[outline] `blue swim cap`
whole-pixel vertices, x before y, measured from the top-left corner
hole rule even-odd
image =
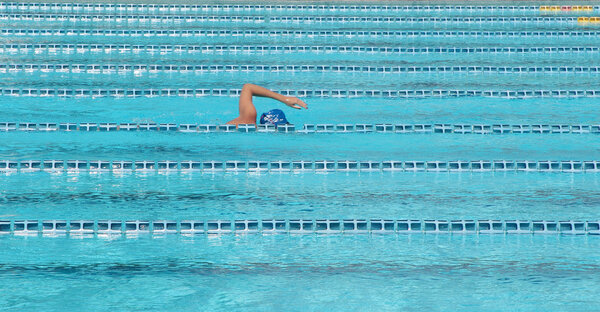
[[[260,118],[260,124],[269,124],[274,125],[287,124],[289,123],[286,118],[284,112],[279,109],[274,109],[262,114]]]

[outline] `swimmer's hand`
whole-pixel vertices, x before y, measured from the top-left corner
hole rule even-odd
[[[308,108],[307,104],[298,98],[296,97],[286,96],[284,99],[283,103],[284,103],[288,106],[297,109],[302,109],[300,108],[308,109]]]

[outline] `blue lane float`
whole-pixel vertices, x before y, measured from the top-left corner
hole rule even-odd
[[[289,37],[312,38],[316,37],[333,38],[351,38],[355,37],[364,38],[388,38],[437,37],[441,38],[454,37],[479,37],[496,38],[501,37],[510,38],[521,37],[530,38],[569,37],[594,38],[600,36],[600,31],[451,31],[419,31],[371,30],[256,30],[252,29],[246,30],[214,29],[103,29],[81,28],[67,29],[63,28],[53,29],[19,29],[9,28],[0,30],[0,35],[5,36],[101,36],[136,37],[233,37],[237,36],[246,38],[251,37]]]
[[[490,46],[484,47],[411,47],[389,46],[351,46],[333,45],[329,46],[319,45],[174,45],[170,44],[158,45],[104,44],[77,44],[47,43],[35,44],[26,43],[22,44],[0,44],[0,53],[43,53],[84,54],[90,53],[99,54],[128,54],[151,53],[188,53],[192,54],[201,53],[288,53],[309,53],[313,54],[324,53],[345,53],[362,54],[366,53],[399,54],[453,54],[462,53],[475,54],[488,53],[497,54],[501,53],[520,54],[539,54],[600,53],[600,47],[594,46],[555,46],[521,47]]]
[[[366,90],[354,89],[304,89],[294,90],[286,89],[284,90],[272,90],[278,93],[288,96],[324,98],[360,98],[365,97],[374,98],[417,98],[478,97],[511,98],[538,98],[542,97],[575,98],[591,98],[600,97],[600,89],[574,90],[454,90],[384,90],[370,89]],[[225,88],[197,89],[191,88],[169,89],[106,89],[98,88],[90,89],[36,88],[1,88],[0,96],[46,97],[81,98],[95,98],[112,97],[116,98],[163,97],[191,97],[220,96],[239,97],[242,89],[234,88]]]
[[[541,7],[537,5],[514,5],[510,6],[504,5],[375,5],[333,4],[325,5],[303,4],[270,5],[254,4],[211,4],[197,5],[175,4],[139,4],[85,3],[34,3],[12,2],[0,2],[0,12],[35,12],[58,13],[132,13],[187,14],[227,11],[267,12],[274,11],[313,11],[330,13],[343,12],[411,12],[415,13],[424,12],[451,11],[481,13],[493,11],[502,11],[526,13],[539,13]],[[595,11],[600,10],[600,6],[589,6]]]
[[[328,160],[297,160],[293,161],[283,160],[276,161],[204,160],[159,160],[65,160],[49,159],[47,160],[0,160],[0,172],[7,173],[23,173],[43,171],[48,172],[65,172],[76,173],[95,172],[112,172],[116,173],[129,172],[145,173],[162,172],[205,172],[210,173],[223,172],[246,173],[274,173],[307,172],[323,173],[344,172],[434,172],[440,173],[447,172],[541,172],[564,173],[600,173],[600,160],[594,160],[499,160],[411,161],[390,160],[384,161]]]
[[[78,64],[66,63],[62,64],[50,63],[37,64],[33,63],[22,64],[16,63],[0,64],[0,73],[38,72],[82,74],[145,73],[204,73],[227,72],[288,72],[309,73],[313,72],[324,73],[365,73],[382,74],[429,73],[448,74],[463,73],[485,73],[504,74],[508,73],[527,74],[595,74],[600,73],[600,66],[485,66],[386,66],[320,65],[299,64],[279,65],[257,64],[253,65],[233,64],[213,64],[209,65],[193,64]]]
[[[51,132],[55,131],[74,132],[111,132],[152,131],[190,133],[276,133],[299,134],[324,133],[387,133],[410,134],[524,134],[532,133],[537,134],[600,134],[600,124],[590,125],[583,124],[579,125],[559,124],[446,124],[442,123],[428,124],[395,124],[391,123],[373,124],[360,123],[356,124],[306,124],[300,125],[288,124],[275,126],[266,124],[250,124],[230,125],[177,123],[95,123],[89,122],[71,123],[65,122],[61,123],[53,122],[38,123],[26,122],[0,122],[0,132],[10,132],[14,131],[27,132]]]
[[[0,20],[7,21],[64,22],[80,23],[84,22],[93,23],[129,24],[133,23],[142,24],[173,24],[186,23],[189,27],[190,23],[200,24],[209,23],[243,23],[259,24],[266,23],[280,23],[284,24],[295,23],[361,23],[381,23],[385,24],[400,23],[425,23],[462,24],[487,24],[491,23],[514,24],[532,23],[555,24],[572,24],[577,23],[577,17],[569,16],[511,16],[465,17],[449,17],[445,16],[437,17],[430,16],[418,17],[374,16],[282,16],[216,15],[211,16],[205,15],[128,15],[118,14],[114,15],[100,14],[84,14],[80,13],[68,14],[52,14],[11,13],[7,14],[0,14]]]
[[[531,235],[541,234],[566,235],[600,235],[600,221],[562,220],[465,220],[357,219],[287,219],[202,220],[54,220],[0,220],[0,235],[30,236],[127,235],[161,235],[168,234],[177,235],[270,234],[342,234],[346,235],[367,234],[465,234],[478,235],[493,234],[508,235],[512,234]]]

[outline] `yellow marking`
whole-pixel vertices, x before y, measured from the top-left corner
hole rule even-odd
[[[539,10],[543,12],[557,12],[561,11],[565,12],[574,11],[580,12],[578,11],[587,12],[593,12],[594,10],[594,6],[588,6],[590,5],[583,6],[579,5],[567,6],[551,6],[543,5],[539,7]]]
[[[585,17],[579,17],[577,20],[578,23],[589,23],[590,19],[591,18]]]

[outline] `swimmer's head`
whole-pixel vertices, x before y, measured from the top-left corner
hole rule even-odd
[[[260,118],[260,124],[280,125],[281,124],[289,124],[289,123],[286,118],[284,112],[279,109],[274,109],[262,114]]]

